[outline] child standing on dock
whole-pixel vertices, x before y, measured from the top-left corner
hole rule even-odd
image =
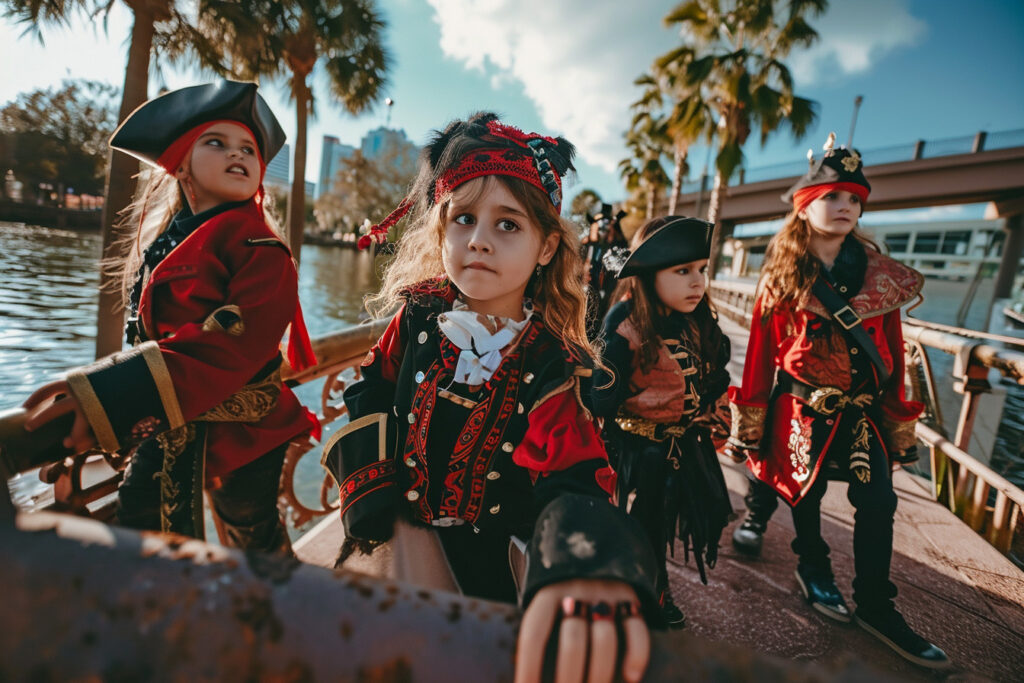
[[[78,452],[95,445],[111,453],[137,444],[118,492],[118,522],[124,526],[204,537],[203,490],[207,489],[230,546],[290,554],[290,543],[276,507],[284,454],[290,441],[319,428],[319,424],[281,381],[279,344],[289,326],[288,362],[297,370],[316,364],[298,303],[296,266],[263,206],[263,177],[267,163],[284,145],[284,133],[254,84],[224,81],[172,91],[140,106],[117,128],[110,145],[151,165],[148,184],[126,214],[132,232],[117,268],[123,275],[131,350],[107,357],[35,392],[27,401],[29,430],[72,411],[76,419],[64,445]]]
[[[659,562],[657,588],[663,613],[671,628],[683,628],[686,619],[672,597],[668,580],[666,554],[678,534],[687,555],[692,551],[702,580],[706,583],[705,566],[715,566],[719,536],[733,514],[713,439],[722,444],[728,435],[729,340],[721,330],[705,290],[712,224],[693,218],[666,216],[646,222],[633,237],[634,247],[618,271],[620,284],[613,299],[617,299],[604,320],[601,339],[604,343],[603,361],[609,370],[596,375],[593,391],[595,413],[605,418],[605,435],[618,475],[618,504],[642,524]]]
[[[572,169],[573,147],[564,139],[524,133],[483,112],[438,131],[421,152],[420,171],[409,197],[361,243],[383,242],[390,227],[411,210],[411,221],[385,274],[381,291],[367,302],[372,314],[395,317],[362,364],[363,379],[344,392],[351,421],[325,446],[324,464],[340,484],[340,506],[346,537],[340,562],[357,546],[365,550],[390,540],[396,579],[484,598],[515,602],[526,608],[518,643],[516,680],[539,680],[548,633],[558,632],[558,680],[581,680],[589,667],[591,680],[610,680],[618,668],[626,681],[638,681],[646,665],[649,641],[643,615],[657,620],[653,561],[641,530],[609,502],[615,479],[581,389],[597,354],[585,334],[581,260],[573,226],[559,217],[563,176]]]
[[[791,505],[796,537],[791,546],[799,559],[795,576],[807,601],[822,614],[842,622],[855,621],[907,659],[925,667],[940,668],[949,665],[945,653],[911,630],[893,604],[897,589],[889,577],[893,543],[893,523],[897,502],[891,479],[892,463],[912,459],[917,448],[914,427],[923,405],[905,399],[904,352],[899,308],[918,296],[923,283],[921,274],[884,255],[856,229],[870,190],[858,152],[833,146],[834,134],[827,141],[822,159],[810,159],[810,170],[783,197],[794,208],[770,244],[753,313],[742,386],[729,388],[733,417],[730,443],[732,454],[746,456],[749,471]],[[853,534],[855,615],[851,615],[834,580],[826,542],[821,535],[820,504],[830,478],[849,482],[848,499],[856,509]]]

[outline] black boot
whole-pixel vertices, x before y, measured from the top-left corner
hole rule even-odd
[[[662,595],[660,607],[669,628],[677,630],[685,628],[685,616],[680,608],[674,602],[669,591],[667,589]]]
[[[829,570],[825,570],[800,564],[795,572],[801,591],[809,604],[816,610],[830,618],[843,623],[849,623],[852,619],[850,611]]]
[[[755,558],[760,555],[763,543],[763,537],[768,523],[778,504],[776,493],[772,487],[748,475],[748,491],[744,499],[748,509],[745,520],[733,531],[732,540],[734,548],[741,553]]]
[[[763,535],[766,530],[766,524],[761,523],[755,519],[753,513],[749,513],[744,520],[734,531],[732,537],[732,542],[735,549],[745,555],[756,557],[760,555],[763,543]]]
[[[859,608],[856,612],[856,622],[863,629],[877,638],[907,660],[921,666],[933,669],[944,669],[950,667],[950,661],[943,651],[917,634],[908,626],[900,613],[893,608],[871,611]]]

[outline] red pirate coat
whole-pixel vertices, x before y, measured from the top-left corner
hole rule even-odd
[[[279,361],[279,344],[289,324],[293,325],[290,345],[294,351],[310,349],[297,296],[297,273],[288,249],[268,227],[255,200],[220,212],[200,225],[153,269],[139,302],[139,323],[145,343],[69,374],[68,380],[102,448],[113,451],[189,422],[226,401],[255,378],[267,380],[271,398],[264,406],[224,405],[234,411],[254,410],[263,416],[254,421],[212,421],[208,427],[206,471],[208,480],[228,473],[301,434],[319,427],[315,417],[301,406],[290,389],[281,385],[274,372]],[[288,353],[304,365],[316,359],[302,353]]]
[[[753,474],[776,489],[792,506],[800,500],[817,478],[839,428],[846,401],[857,396],[874,395],[864,417],[891,457],[915,445],[914,428],[923,404],[905,399],[904,350],[899,308],[917,296],[924,282],[918,272],[870,248],[866,250],[866,268],[861,289],[848,300],[892,375],[887,385],[879,388],[877,375],[862,351],[852,344],[821,303],[811,295],[805,308],[783,300],[766,316],[762,310],[763,296],[755,303],[741,386],[730,387],[729,395],[733,416],[731,442],[757,447],[747,464]],[[806,386],[806,399],[776,387],[776,372]]]

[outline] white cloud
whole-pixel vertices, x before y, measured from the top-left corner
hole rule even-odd
[[[489,75],[493,86],[502,87],[511,80],[520,82],[549,132],[566,135],[578,148],[580,155],[590,163],[611,171],[625,154],[622,135],[630,123],[629,105],[640,93],[631,83],[650,66],[653,57],[668,50],[677,41],[672,32],[659,28],[669,5],[651,0],[628,3],[597,3],[581,0],[430,0],[440,32],[440,45],[446,56]]]
[[[843,75],[865,72],[894,49],[915,44],[926,31],[926,23],[910,14],[908,0],[857,0],[832,3],[828,11],[821,17],[808,19],[821,38],[810,49],[794,51],[787,60],[796,81],[805,85],[825,80],[838,69]]]

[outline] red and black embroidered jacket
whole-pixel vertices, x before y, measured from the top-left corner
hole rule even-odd
[[[899,309],[918,295],[924,280],[918,272],[870,248],[862,250],[866,256],[862,284],[840,285],[838,291],[863,321],[862,326],[877,347],[880,357],[892,374],[887,386],[879,386],[879,376],[865,354],[852,344],[818,299],[811,296],[806,307],[797,307],[791,302],[779,302],[767,317],[762,313],[762,296],[755,303],[741,386],[730,387],[729,396],[733,412],[732,438],[735,442],[761,446],[756,458],[746,464],[758,478],[774,487],[791,505],[799,501],[817,478],[838,430],[842,411],[826,415],[813,409],[808,400],[785,391],[774,390],[777,371],[810,388],[835,389],[834,396],[877,395],[864,415],[891,458],[915,444],[914,427],[923,404],[905,399],[904,350]]]
[[[588,410],[582,405],[578,381],[587,371],[574,363],[536,314],[489,381],[474,391],[452,381],[460,350],[439,332],[436,317],[450,308],[455,294],[449,287],[433,291],[414,292],[363,363],[363,381],[346,391],[345,400],[352,421],[373,413],[390,412],[400,425],[394,457],[398,494],[405,500],[413,519],[438,526],[462,520],[482,529],[491,527],[528,536],[537,513],[556,491],[571,490],[608,498],[615,478]]]
[[[294,350],[309,348],[297,295],[297,273],[288,249],[267,226],[254,200],[216,214],[189,234],[153,270],[141,294],[138,322],[147,341],[128,351],[104,358],[91,366],[70,373],[68,379],[102,448],[113,451],[168,429],[177,428],[228,399],[279,357],[282,337],[291,323]],[[290,389],[282,386],[274,408],[257,422],[211,422],[208,432],[207,478],[221,477],[302,433],[320,429],[316,418],[301,406]],[[289,353],[304,364],[316,359]]]
[[[493,599],[514,600],[516,592],[508,568],[509,535],[538,541],[530,544],[531,563],[520,598],[525,602],[544,584],[575,577],[612,578],[630,583],[655,615],[653,559],[639,527],[608,502],[616,480],[580,388],[581,378],[589,374],[547,328],[537,312],[489,381],[474,391],[452,381],[459,351],[438,329],[437,315],[451,309],[455,291],[432,281],[407,294],[407,301],[363,363],[363,380],[347,389],[344,396],[351,421],[324,446],[324,464],[340,483],[342,516],[347,536],[361,540],[388,541],[396,514],[437,529],[450,565],[464,593]],[[581,542],[589,550],[579,556]]]

